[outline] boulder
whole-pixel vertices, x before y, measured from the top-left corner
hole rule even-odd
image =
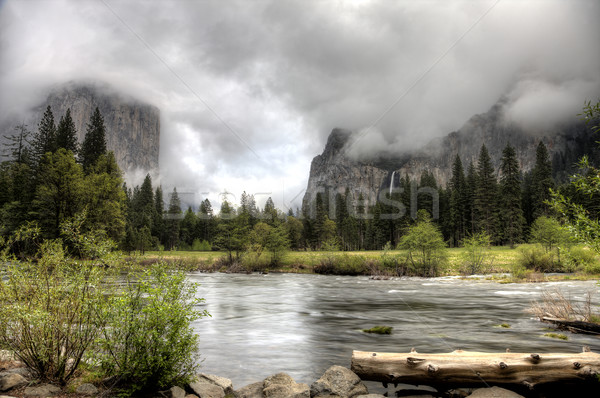
[[[219,386],[211,383],[205,382],[192,382],[189,386],[195,393],[199,398],[224,398],[225,394],[224,390]]]
[[[0,376],[0,391],[7,391],[16,387],[19,387],[26,384],[27,380],[21,375],[13,373],[8,373]]]
[[[9,369],[0,372],[0,377],[5,375],[12,374],[17,374],[22,376],[26,378],[31,377],[32,373],[28,368],[24,367],[17,367]]]
[[[197,395],[193,394],[189,394],[185,395],[185,398],[200,398]]]
[[[196,382],[201,382],[199,383],[205,382],[211,384],[217,385],[223,389],[226,395],[233,393],[233,385],[231,380],[223,377],[203,373],[199,373],[196,378]]]
[[[266,398],[310,398],[310,390],[308,385],[303,383],[296,383],[291,376],[285,373],[278,373],[265,379],[263,383],[263,396]]]
[[[174,386],[169,389],[168,394],[167,396],[170,398],[184,398],[186,397],[186,393],[184,389],[178,386]]]
[[[44,384],[38,386],[25,388],[24,395],[47,397],[53,396],[61,391],[59,387],[49,384]]]
[[[76,388],[76,393],[83,395],[87,395],[92,396],[98,394],[98,388],[92,384],[90,383],[85,383],[83,384],[82,384]]]
[[[368,393],[367,387],[363,384],[361,380],[357,375],[347,368],[335,365],[326,370],[326,371],[321,378],[312,384],[310,389],[311,397],[335,396],[351,398],[361,395],[367,395]]]
[[[384,395],[376,394],[367,394],[365,395],[361,395],[355,397],[357,398],[385,398],[385,396]]]
[[[512,391],[495,386],[490,388],[484,388],[476,389],[468,398],[524,398],[523,396]]]
[[[0,398],[18,398],[16,397],[4,395],[0,395]]]
[[[234,392],[235,398],[263,398],[263,382],[258,382],[245,386]]]

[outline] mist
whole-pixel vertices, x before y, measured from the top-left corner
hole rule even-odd
[[[0,2],[0,119],[40,104],[50,86],[72,80],[102,81],[125,93],[161,108],[160,174],[156,179],[168,193],[174,186],[200,200],[206,197],[218,203],[224,196],[237,203],[242,190],[256,195],[260,204],[270,195],[280,208],[298,207],[307,181],[311,159],[321,152],[329,133],[335,126],[362,132],[352,154],[359,159],[380,153],[411,150],[431,139],[459,129],[472,115],[485,112],[501,98],[505,98],[505,117],[528,128],[543,128],[576,116],[586,101],[600,98],[600,52],[598,48],[600,5],[597,1],[397,1],[183,1],[75,1],[70,0],[10,1]]]

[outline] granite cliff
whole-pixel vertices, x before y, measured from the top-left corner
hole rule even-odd
[[[451,176],[451,167],[457,153],[461,157],[465,171],[471,161],[476,165],[481,147],[485,142],[496,170],[500,165],[503,149],[508,142],[515,147],[521,168],[525,172],[531,170],[535,162],[535,153],[537,145],[541,140],[546,145],[552,159],[555,178],[563,181],[573,170],[573,165],[581,155],[594,151],[594,158],[598,159],[597,147],[587,127],[576,120],[544,130],[529,131],[505,120],[503,112],[503,105],[501,101],[485,113],[473,116],[458,130],[443,137],[434,139],[418,150],[358,160],[348,155],[348,148],[356,137],[352,131],[336,128],[331,132],[323,153],[312,160],[307,190],[304,199],[305,203],[312,201],[318,192],[328,192],[329,200],[338,192],[343,193],[347,188],[355,202],[361,193],[369,205],[374,204],[380,192],[387,191],[392,183],[394,187],[398,187],[400,179],[406,175],[417,181],[425,170],[434,174],[439,185],[446,186]],[[359,141],[353,145],[360,145]]]
[[[150,171],[158,168],[160,135],[160,113],[158,108],[125,95],[106,85],[97,83],[70,82],[53,88],[49,93],[47,99],[37,107],[29,112],[31,116],[24,120],[30,130],[35,131],[46,107],[50,104],[56,124],[69,107],[76,128],[79,142],[83,141],[91,114],[98,107],[105,121],[107,146],[108,150],[114,152],[118,164],[124,172],[139,170]],[[14,126],[21,121],[4,121],[3,134],[12,133]]]

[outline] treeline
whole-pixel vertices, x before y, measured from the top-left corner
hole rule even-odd
[[[477,162],[464,166],[460,156],[456,156],[447,188],[439,186],[432,172],[424,172],[418,182],[401,175],[389,191],[381,192],[379,201],[369,207],[361,194],[355,200],[347,189],[345,193],[319,192],[294,213],[291,209],[286,213],[278,210],[270,197],[261,210],[252,196],[244,192],[238,205],[223,200],[217,212],[208,199],[203,199],[196,212],[190,207],[184,210],[177,190],[173,189],[166,204],[161,186],[154,186],[148,174],[142,184],[131,189],[123,181],[121,172],[112,153],[107,151],[103,118],[98,109],[91,116],[84,139],[80,146],[69,109],[56,125],[52,111],[48,106],[34,135],[23,125],[17,126],[5,149],[9,159],[0,165],[0,232],[4,237],[12,235],[27,223],[36,223],[42,238],[60,238],[61,223],[84,213],[83,232],[93,231],[110,239],[126,252],[156,249],[205,250],[224,250],[232,263],[245,252],[269,252],[276,263],[282,250],[379,250],[385,247],[396,247],[415,221],[418,210],[428,210],[449,246],[460,246],[465,238],[484,232],[495,245],[513,245],[528,240],[530,227],[538,217],[552,215],[549,207],[550,189],[557,188],[548,151],[541,141],[537,147],[535,165],[529,173],[521,171],[514,147],[507,145],[504,149],[499,170],[494,169],[487,148],[482,146]],[[561,189],[565,195],[578,201],[596,218],[600,209],[598,197],[585,195],[568,185]]]

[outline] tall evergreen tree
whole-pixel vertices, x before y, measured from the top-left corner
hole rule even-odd
[[[504,149],[501,164],[501,174],[499,203],[500,211],[500,217],[503,241],[512,247],[522,240],[524,219],[521,204],[521,199],[522,195],[521,190],[520,168],[516,156],[516,151],[509,143]]]
[[[457,154],[452,167],[452,175],[448,186],[449,192],[450,229],[451,229],[452,238],[451,239],[453,246],[458,246],[459,242],[465,237],[466,229],[466,206],[467,196],[466,183],[463,166],[460,156]]]
[[[23,123],[15,127],[16,133],[8,136],[5,135],[4,138],[8,141],[5,145],[5,149],[3,154],[11,157],[11,161],[18,163],[27,163],[29,156],[29,145],[28,138],[31,133],[27,128],[27,126]]]
[[[45,111],[39,124],[37,133],[34,136],[32,142],[32,154],[35,162],[38,166],[44,155],[49,152],[54,152],[56,149],[56,127],[53,114],[50,106],[48,106]]]
[[[159,184],[156,189],[154,195],[154,201],[152,215],[152,224],[151,230],[152,236],[156,237],[159,241],[164,242],[165,240],[165,223],[164,221],[165,205],[162,188]]]
[[[68,108],[64,116],[62,116],[58,124],[56,134],[56,148],[63,148],[70,151],[74,154],[77,154],[78,149],[77,134],[73,120],[72,120],[70,108]]]
[[[498,221],[497,206],[497,183],[494,169],[492,165],[488,150],[485,145],[482,145],[478,161],[477,172],[477,186],[475,192],[476,226],[477,231],[486,233],[495,241],[497,237],[497,225]]]
[[[532,215],[534,220],[542,215],[548,216],[550,213],[550,206],[545,202],[551,200],[550,189],[554,187],[554,181],[552,175],[552,164],[546,147],[543,142],[540,141],[536,150],[536,162],[534,167],[532,170]]]
[[[170,198],[166,218],[166,245],[171,251],[178,245],[179,241],[179,237],[182,212],[180,199],[176,190],[176,188],[174,188]]]
[[[471,234],[471,235],[475,233],[476,223],[476,216],[475,199],[477,188],[477,173],[473,162],[470,162],[467,170],[466,181],[465,194],[466,198],[465,205],[466,233]]]
[[[212,243],[214,239],[216,231],[216,221],[214,213],[212,207],[211,203],[208,198],[201,202],[198,213],[198,224],[197,222],[198,230],[198,236],[200,240],[205,240]]]
[[[81,147],[80,156],[80,161],[86,174],[99,157],[107,152],[106,135],[104,120],[97,106],[90,119],[90,121],[87,126],[87,131]]]

